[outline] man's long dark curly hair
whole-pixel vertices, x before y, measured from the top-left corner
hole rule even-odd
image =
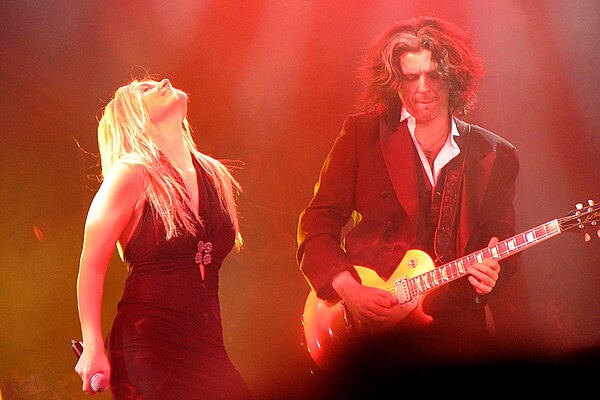
[[[393,104],[398,102],[398,89],[401,83],[400,55],[405,52],[417,52],[424,49],[429,50],[440,74],[449,87],[449,107],[452,115],[465,115],[474,109],[477,101],[477,89],[476,84],[483,74],[483,64],[473,47],[470,34],[454,24],[435,17],[417,17],[394,25],[379,36],[370,47],[362,67],[358,71],[358,75],[364,84],[364,92],[362,98],[362,106],[367,110],[391,108]]]

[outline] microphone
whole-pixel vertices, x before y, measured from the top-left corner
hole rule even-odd
[[[106,391],[109,387],[109,381],[103,373],[98,372],[93,375],[90,380],[90,386],[93,392],[101,392]],[[71,340],[71,347],[77,358],[79,358],[83,351],[83,346],[81,342],[75,340]]]
[[[90,380],[90,385],[91,389],[95,392],[102,392],[107,390],[109,386],[109,382],[105,375],[99,372],[95,374],[94,374]]]

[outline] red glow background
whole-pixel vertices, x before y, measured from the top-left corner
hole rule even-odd
[[[90,176],[98,173],[96,153],[96,117],[115,89],[145,70],[190,93],[189,118],[201,150],[222,159],[242,160],[245,166],[236,173],[245,190],[240,201],[246,248],[227,259],[222,270],[221,293],[226,343],[232,358],[259,399],[303,390],[308,373],[307,358],[302,347],[300,318],[308,287],[295,263],[297,217],[310,199],[320,167],[346,115],[353,112],[358,86],[352,74],[374,36],[398,20],[426,14],[444,17],[470,31],[487,67],[478,109],[465,120],[484,126],[508,139],[518,147],[522,161],[517,196],[519,232],[567,214],[577,202],[600,199],[600,68],[600,2],[593,0],[323,1],[193,1],[15,1],[0,4],[0,383],[5,398],[16,390],[35,392],[31,383],[67,398],[82,398],[68,341],[80,336],[76,304],[75,286],[85,215],[97,184]],[[583,234],[563,234],[526,251],[510,295],[510,308],[498,314],[501,329],[516,342],[528,343],[535,352],[569,354],[600,347],[600,240],[592,231],[594,240],[584,244]],[[109,329],[126,273],[116,256],[111,264],[105,285],[104,328]]]

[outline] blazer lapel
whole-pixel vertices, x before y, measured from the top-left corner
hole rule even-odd
[[[399,202],[406,212],[415,227],[418,207],[417,180],[415,168],[415,160],[412,140],[405,122],[399,124],[390,121],[389,114],[383,114],[380,118],[380,135],[381,147],[386,167],[396,195]]]
[[[461,134],[457,142],[462,152],[466,146],[466,140],[470,140],[466,156],[467,157],[464,171],[460,211],[461,215],[458,236],[458,243],[460,255],[464,253],[471,237],[483,205],[484,195],[490,180],[491,172],[494,160],[494,153],[481,145],[470,129],[469,125],[456,119],[458,129]]]

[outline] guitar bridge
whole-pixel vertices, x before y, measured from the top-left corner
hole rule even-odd
[[[397,279],[394,283],[396,292],[396,296],[398,300],[399,304],[404,304],[410,302],[412,298],[408,285],[408,278],[405,277]]]

